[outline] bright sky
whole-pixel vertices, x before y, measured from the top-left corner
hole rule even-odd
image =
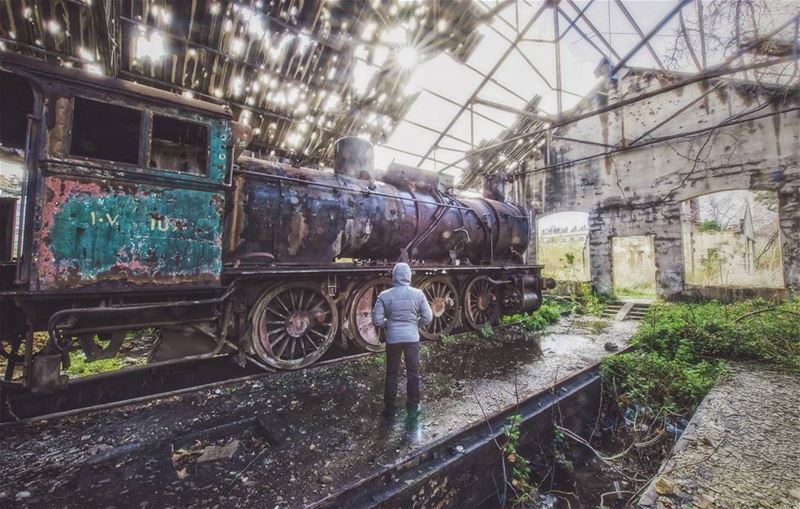
[[[553,226],[564,227],[570,227],[588,225],[588,213],[582,212],[561,212],[544,216],[538,220],[538,229],[541,231]]]

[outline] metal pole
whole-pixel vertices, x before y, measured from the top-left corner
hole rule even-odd
[[[559,15],[558,11],[554,6],[553,11],[553,25],[555,56],[556,85],[557,99],[557,108],[558,114],[561,114],[563,110],[562,93],[561,58],[560,47],[560,40],[557,35],[560,33],[559,26]]]

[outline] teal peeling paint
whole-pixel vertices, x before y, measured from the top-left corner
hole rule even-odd
[[[180,189],[166,189],[150,186],[113,187],[100,191],[89,189],[90,185],[79,184],[60,198],[64,201],[53,214],[48,237],[44,239],[52,256],[52,262],[40,261],[40,282],[45,287],[67,283],[81,285],[103,279],[126,280],[133,276],[142,279],[145,284],[183,282],[187,279],[218,280],[221,269],[221,213],[223,194],[214,192]]]
[[[209,177],[217,182],[221,182],[226,175],[229,164],[231,140],[231,130],[230,123],[224,120],[211,120],[210,125],[210,162]]]

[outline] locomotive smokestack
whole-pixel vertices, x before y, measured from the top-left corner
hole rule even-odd
[[[343,137],[336,141],[334,149],[334,170],[336,174],[348,176],[357,178],[370,179],[374,177],[374,150],[371,142],[362,138],[356,137]]]
[[[505,176],[501,174],[493,174],[483,176],[483,196],[486,198],[503,202],[505,201]]]

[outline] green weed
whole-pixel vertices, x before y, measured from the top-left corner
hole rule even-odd
[[[538,493],[537,487],[531,482],[532,470],[529,460],[518,453],[517,449],[519,444],[521,416],[517,414],[510,417],[508,423],[502,428],[502,432],[505,438],[505,442],[503,448],[505,459],[511,467],[511,478],[510,485],[515,494],[515,505],[524,506],[528,503],[532,502]]]
[[[581,286],[581,292],[580,296],[573,293],[570,297],[571,297],[575,311],[579,313],[597,316],[601,316],[606,306],[607,296],[596,293],[593,291],[589,283],[583,283]]]
[[[445,346],[449,346],[454,344],[458,341],[454,335],[443,335],[440,339],[440,343]]]
[[[531,313],[519,313],[503,316],[500,323],[507,324],[521,324],[527,331],[537,331],[556,321],[560,318],[563,309],[562,305],[553,303],[549,301],[545,301],[538,310]]]
[[[115,357],[107,359],[102,359],[89,362],[86,358],[84,352],[70,352],[70,367],[65,371],[72,376],[84,376],[102,373],[119,369],[125,366],[125,362],[121,358]]]
[[[386,366],[386,352],[382,352],[371,356],[368,360],[368,364],[369,363],[375,366],[382,367]]]

